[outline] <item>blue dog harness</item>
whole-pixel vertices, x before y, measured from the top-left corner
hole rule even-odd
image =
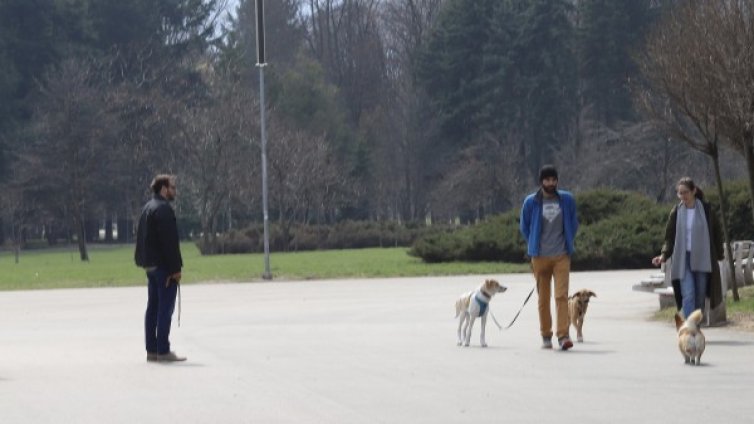
[[[491,298],[481,291],[479,291],[475,296],[475,300],[479,306],[480,310],[480,312],[479,316],[484,316],[486,312],[489,305],[489,302]]]

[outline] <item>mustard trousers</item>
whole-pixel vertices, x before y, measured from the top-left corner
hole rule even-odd
[[[568,294],[569,290],[570,256],[566,254],[555,256],[545,256],[533,257],[531,261],[533,273],[537,284],[540,330],[542,337],[550,338],[553,334],[550,302],[551,290],[551,282],[554,278],[554,294],[556,310],[556,336],[560,338],[569,335]]]

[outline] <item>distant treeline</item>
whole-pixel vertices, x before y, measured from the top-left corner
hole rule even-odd
[[[536,186],[533,176],[538,167],[550,161],[560,167],[562,186],[577,192],[603,186],[646,193],[653,201],[668,201],[674,180],[693,169],[695,179],[706,186],[713,180],[713,167],[704,154],[677,142],[636,107],[635,81],[645,81],[637,59],[646,50],[647,40],[683,2],[665,0],[272,0],[265,2],[267,68],[266,75],[270,217],[281,247],[291,249],[291,234],[318,227],[316,234],[294,236],[299,246],[321,245],[336,236],[333,228],[384,227],[393,224],[353,224],[360,221],[413,223],[472,223],[517,207],[524,194]],[[22,246],[30,237],[75,240],[85,261],[87,240],[129,241],[151,177],[162,171],[178,175],[177,213],[185,236],[200,237],[207,252],[227,251],[241,228],[254,228],[261,220],[260,92],[256,62],[254,0],[240,0],[236,9],[228,10],[226,0],[0,0],[0,241]],[[745,175],[739,153],[720,146],[723,179]],[[379,243],[402,244],[415,235],[378,237]]]

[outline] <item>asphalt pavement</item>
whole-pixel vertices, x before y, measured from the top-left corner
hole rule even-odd
[[[684,365],[672,325],[647,319],[659,307],[656,295],[631,291],[631,286],[655,270],[572,273],[571,291],[589,287],[599,296],[591,300],[584,327],[585,342],[566,352],[540,349],[535,294],[512,328],[502,332],[488,319],[487,348],[480,348],[478,320],[470,347],[456,347],[455,301],[461,293],[474,289],[487,277],[495,277],[510,289],[492,300],[491,309],[501,324],[509,323],[534,284],[530,274],[416,278],[237,283],[207,283],[182,286],[181,328],[174,318],[171,339],[175,351],[189,358],[185,363],[162,364],[147,362],[143,346],[143,315],[146,302],[146,287],[0,292],[0,423],[464,423],[487,422],[530,423],[683,423],[690,422],[753,423],[754,417],[754,335],[723,327],[705,329],[708,345],[700,367]]]

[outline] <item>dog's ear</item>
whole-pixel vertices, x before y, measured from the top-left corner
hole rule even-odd
[[[592,291],[588,291],[588,295],[591,297],[597,297],[597,295]]]
[[[683,324],[684,322],[683,318],[681,317],[679,313],[676,313],[674,316],[676,328],[677,332]]]

